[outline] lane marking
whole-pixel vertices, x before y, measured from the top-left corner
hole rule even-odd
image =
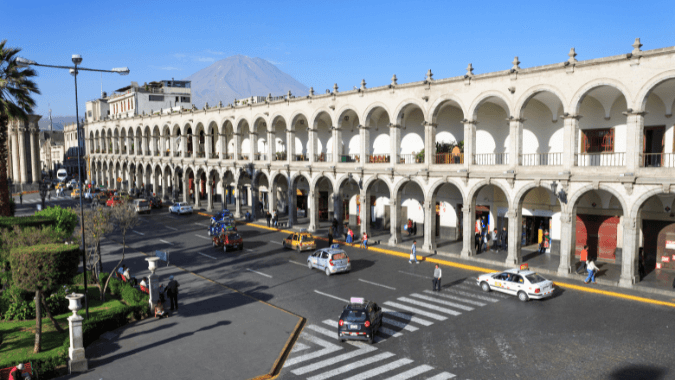
[[[457,316],[461,315],[461,313],[454,310],[449,309],[438,306],[425,302],[418,301],[410,298],[404,297],[399,297],[398,300],[401,301],[418,306],[423,307],[439,312],[445,313],[450,315]]]
[[[383,323],[392,326],[407,330],[412,332],[418,330],[418,328],[389,318],[383,317],[382,320]]]
[[[196,234],[194,235],[203,239],[212,240],[211,238],[201,235]]]
[[[391,290],[395,290],[397,289],[389,286],[388,286],[380,284],[373,282],[367,281],[359,278],[358,280],[362,282],[378,286],[386,288]]]
[[[444,298],[451,299],[462,302],[477,306],[486,306],[486,304],[482,302],[472,300],[468,300],[463,298],[450,295],[446,294],[442,294],[439,292],[435,292],[427,290],[424,290],[424,293],[433,294]]]
[[[291,353],[299,352],[311,348],[310,346],[299,342],[296,342],[292,350],[291,349]]]
[[[275,241],[271,241],[269,242],[275,244],[279,245],[283,245],[283,243]]]
[[[463,284],[459,284],[451,286],[450,288],[457,288],[463,290],[471,291],[476,292],[483,292],[481,288],[476,285],[475,283],[471,285],[471,286],[465,283],[461,283]],[[496,291],[493,291],[490,296],[503,299],[509,299],[512,297]]]
[[[447,320],[447,317],[417,309],[417,308],[412,307],[398,303],[389,301],[385,301],[384,304],[389,306],[408,311],[424,316],[441,321]]]
[[[253,250],[251,249],[245,248],[245,250],[249,252],[253,252]]]
[[[378,330],[378,334],[381,333],[394,337],[399,337],[403,335],[402,333],[398,332],[395,331],[385,327],[380,327]]]
[[[345,379],[346,380],[363,380],[371,378],[393,370],[411,363],[414,361],[405,357],[404,359],[400,359],[390,363],[370,370]]]
[[[423,319],[416,317],[403,313],[386,308],[382,307],[381,309],[387,314],[393,316],[409,321],[417,323],[424,326],[429,326],[433,324],[433,322],[427,321]]]
[[[463,291],[451,289],[444,289],[443,292],[446,293],[452,293],[462,295],[468,297],[479,299],[485,301],[491,302],[495,303],[500,301],[499,300],[491,297],[478,294],[474,294],[466,291]]]
[[[345,373],[353,370],[358,368],[366,366],[372,363],[376,363],[380,361],[394,356],[394,354],[389,352],[385,352],[365,359],[360,360],[338,368],[323,373],[312,377],[307,378],[307,380],[323,380]]]
[[[398,374],[397,376],[391,377],[387,380],[406,380],[416,376],[434,369],[434,368],[428,365],[424,364],[424,365],[419,366],[402,373]]]
[[[342,350],[342,347],[328,342],[322,339],[307,334],[303,334],[299,336],[311,342],[324,347],[322,350],[315,351],[307,354],[296,357],[290,359],[285,362],[284,367],[286,367],[309,360],[341,350]]]
[[[409,275],[421,278],[428,279],[432,279],[431,277],[427,276],[420,275],[408,272],[402,271],[399,270],[398,272],[400,273]]]
[[[307,328],[316,332],[327,336],[332,339],[337,339],[337,331],[328,330],[328,329],[315,325],[308,325]]]
[[[157,239],[162,242],[170,245],[175,245],[172,243],[162,239]]]
[[[139,232],[132,229],[132,233],[133,232],[139,235],[144,235],[144,233]]]
[[[447,372],[443,372],[431,378],[427,378],[427,380],[446,380],[451,379],[456,377],[455,375]]]
[[[291,260],[288,261],[291,263],[305,267],[307,267],[307,265]]]
[[[197,252],[198,254],[208,257],[212,259],[217,259],[217,258],[203,253],[201,252]]]
[[[317,290],[315,290],[313,291],[321,295],[336,299],[344,302],[349,303],[349,301],[345,299],[340,298],[336,296],[331,295],[326,293],[321,292]]]
[[[208,225],[201,223],[193,223],[193,224],[205,227],[210,227],[210,225]]]
[[[444,305],[456,308],[467,311],[471,311],[475,309],[474,308],[467,306],[448,301],[442,300],[435,298],[415,293],[414,293],[410,296],[414,297],[432,302],[438,303]]]
[[[266,277],[271,278],[272,278],[272,276],[267,274],[262,273],[251,269],[249,268],[247,268],[247,271],[249,271]]]
[[[177,230],[179,229],[175,228],[169,226],[165,226],[167,228],[175,231],[179,231]]]
[[[494,338],[502,357],[506,362],[515,366],[515,362],[517,358],[504,336],[503,334],[495,334]]]
[[[321,361],[315,363],[304,367],[301,367],[291,371],[294,375],[302,375],[320,369],[324,367],[328,367],[342,361],[348,360],[358,356],[364,355],[378,349],[373,346],[363,346],[363,347],[348,353],[340,355]]]

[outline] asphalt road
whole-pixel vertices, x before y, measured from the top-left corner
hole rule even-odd
[[[213,247],[207,234],[208,218],[198,215],[171,216],[165,208],[141,217],[142,222],[126,235],[126,243],[138,251],[169,250],[172,263],[239,290],[307,318],[307,323],[281,373],[281,379],[380,379],[384,378],[475,379],[674,379],[672,342],[675,337],[672,308],[572,290],[558,289],[554,297],[541,301],[520,302],[517,298],[494,292],[484,293],[474,284],[477,273],[443,266],[443,291],[430,294],[433,265],[429,263],[411,264],[399,257],[346,247],[353,268],[351,273],[329,276],[318,270],[309,270],[305,264],[309,252],[301,253],[284,249],[280,244],[285,234],[249,226],[238,226],[244,238],[244,251],[226,252]],[[378,303],[387,310],[386,330],[378,338],[375,345],[341,343],[337,342],[335,325],[345,301],[354,296],[364,297]]]

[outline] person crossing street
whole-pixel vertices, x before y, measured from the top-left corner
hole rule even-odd
[[[419,261],[417,260],[416,253],[416,240],[414,240],[411,248],[411,252],[410,257],[409,264],[412,264],[413,260],[416,264],[419,264]]]
[[[435,267],[433,277],[433,291],[440,291],[441,289],[441,283],[442,271],[438,264],[436,264]]]

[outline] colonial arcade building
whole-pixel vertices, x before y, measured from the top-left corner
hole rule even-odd
[[[638,254],[643,250],[649,267],[654,268],[657,261],[670,268],[662,259],[675,253],[675,161],[672,111],[675,99],[675,47],[642,51],[639,39],[624,54],[578,62],[573,48],[561,63],[521,69],[517,56],[507,70],[475,75],[471,64],[462,76],[438,79],[429,70],[424,81],[400,84],[394,76],[388,86],[369,88],[364,81],[354,90],[340,91],[336,83],[332,91],[300,97],[286,96],[248,104],[174,110],[150,115],[116,116],[90,121],[85,126],[92,177],[97,183],[112,187],[143,187],[166,198],[178,191],[181,199],[212,211],[214,199],[223,200],[240,215],[243,205],[249,205],[255,218],[264,210],[289,213],[289,225],[297,224],[298,218],[308,217],[311,232],[328,225],[334,218],[385,243],[398,244],[409,238],[403,227],[409,219],[417,226],[416,237],[425,251],[447,250],[468,258],[476,258],[475,221],[484,215],[488,228],[508,231],[508,251],[500,258],[509,265],[524,262],[523,248],[539,243],[539,226],[552,238],[548,252],[561,276],[573,272],[582,246],[588,243],[590,254],[600,261],[617,264],[621,286],[638,282]]]

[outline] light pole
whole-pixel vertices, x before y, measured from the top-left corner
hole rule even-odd
[[[83,275],[84,277],[84,295],[86,311],[86,316],[88,319],[87,275],[86,272],[86,252],[84,228],[83,193],[82,184],[83,184],[81,172],[81,157],[82,149],[81,144],[83,133],[80,126],[77,89],[77,75],[80,70],[98,72],[116,73],[122,75],[128,75],[130,71],[128,67],[118,68],[114,68],[110,70],[103,70],[77,67],[82,62],[82,58],[80,54],[75,54],[71,57],[74,66],[64,66],[40,64],[34,61],[20,57],[15,58],[16,65],[20,67],[37,66],[63,69],[67,69],[74,76],[75,92],[76,114],[76,124],[78,147],[78,176],[79,198],[81,214],[80,218],[81,234]]]

